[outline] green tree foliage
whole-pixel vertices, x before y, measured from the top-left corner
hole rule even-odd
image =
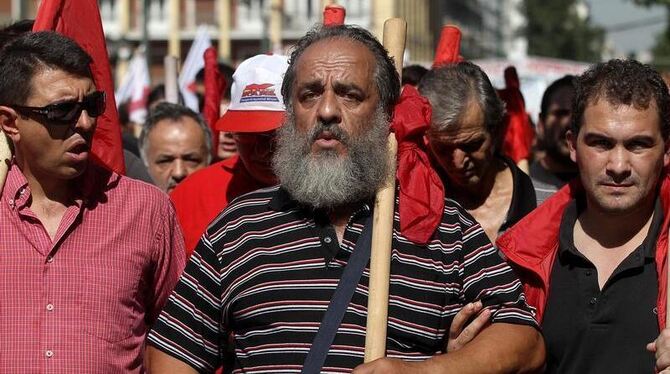
[[[660,5],[665,6],[667,14],[668,20],[666,23],[666,27],[664,31],[656,36],[656,43],[652,49],[653,59],[653,64],[666,69],[670,67],[670,0],[633,0],[633,2],[639,5],[650,6]]]
[[[605,31],[601,28],[590,24],[589,19],[582,17],[579,13],[576,0],[524,0],[523,4],[527,17],[527,25],[524,31],[528,40],[528,54],[533,55],[591,62],[600,61],[603,48]]]

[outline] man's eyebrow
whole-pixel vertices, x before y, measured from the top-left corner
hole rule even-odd
[[[649,135],[643,134],[639,135],[636,135],[625,141],[627,143],[635,142],[656,143],[656,141],[654,137]]]
[[[613,138],[611,137],[601,133],[592,132],[588,132],[584,135],[584,139],[586,140],[599,139],[605,139],[610,140]]]
[[[357,91],[361,93],[362,93],[366,92],[361,87],[354,83],[335,82],[333,85],[336,92],[342,92]]]
[[[323,85],[322,81],[318,79],[313,79],[315,80],[307,81],[305,82],[300,84],[295,87],[299,90],[303,90],[306,89],[314,91],[319,91],[323,89]]]

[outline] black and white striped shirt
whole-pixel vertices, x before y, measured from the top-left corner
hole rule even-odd
[[[212,371],[223,363],[227,371],[251,373],[299,372],[339,279],[371,208],[365,204],[349,218],[341,245],[325,214],[299,207],[281,188],[273,187],[246,194],[234,201],[208,228],[148,338],[150,344],[202,371]],[[455,202],[447,199],[441,224],[430,242],[424,246],[415,245],[400,234],[397,212],[395,216],[392,256],[387,346],[387,356],[408,360],[424,360],[443,351],[452,317],[468,302],[479,300],[494,311],[492,321],[536,326],[531,309],[526,303],[520,283],[509,266],[501,259],[481,228],[464,209]],[[366,268],[323,366],[323,372],[347,372],[363,362],[369,273]]]

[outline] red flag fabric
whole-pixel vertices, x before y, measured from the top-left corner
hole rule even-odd
[[[212,133],[212,151],[213,157],[217,157],[218,141],[218,132],[215,128],[215,125],[220,116],[220,105],[222,92],[226,84],[225,77],[221,75],[218,68],[217,53],[215,47],[209,47],[204,51],[205,69],[204,80],[205,92],[203,112],[203,116],[210,128]]]
[[[345,8],[341,6],[337,5],[327,5],[323,12],[323,24],[326,26],[334,26],[343,25],[345,20],[346,12]]]
[[[498,91],[500,98],[506,103],[505,130],[503,145],[503,153],[512,159],[517,163],[522,160],[530,158],[534,132],[527,113],[525,107],[523,96],[520,90],[520,83],[516,69],[512,65],[504,71],[506,88]]]
[[[444,25],[441,31],[440,38],[436,49],[434,61],[432,67],[435,68],[444,65],[458,62],[463,60],[462,56],[460,56],[461,30],[456,26],[452,25]]]
[[[444,207],[445,190],[439,176],[431,166],[424,140],[424,135],[430,126],[432,111],[429,101],[420,95],[416,88],[410,85],[404,85],[398,104],[395,107],[392,120],[392,128],[398,142],[398,161],[397,178],[400,189],[399,200],[400,229],[402,234],[409,239],[420,244],[426,244],[429,240],[440,223]]]
[[[76,41],[92,58],[91,69],[97,89],[104,91],[106,95],[106,110],[97,120],[97,126],[92,143],[92,154],[102,165],[119,173],[125,173],[120,125],[114,97],[114,89],[104,34],[102,27],[97,1],[91,0],[68,1],[64,0],[43,0],[38,10],[32,31],[55,31]]]

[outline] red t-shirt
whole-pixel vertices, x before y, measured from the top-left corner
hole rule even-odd
[[[175,187],[170,196],[175,206],[177,217],[183,231],[185,242],[186,255],[190,256],[210,222],[227,206],[230,201],[238,196],[266,186],[252,178],[237,155],[228,159],[213,164],[190,175]]]

